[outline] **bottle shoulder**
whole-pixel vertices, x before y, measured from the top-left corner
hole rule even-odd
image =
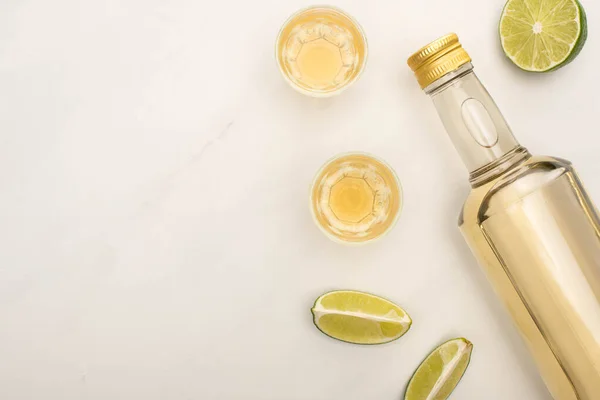
[[[521,165],[503,174],[486,184],[471,190],[464,204],[459,217],[459,226],[467,222],[476,223],[500,210],[504,210],[512,204],[519,201],[525,197],[560,178],[566,174],[573,174],[574,172],[571,162],[557,157],[541,156],[532,156]]]

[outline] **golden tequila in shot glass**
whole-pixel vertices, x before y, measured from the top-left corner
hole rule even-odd
[[[385,162],[370,155],[362,153],[346,153],[338,156],[325,164],[317,174],[311,189],[311,208],[315,221],[321,230],[334,241],[357,244],[371,241],[382,236],[392,228],[399,217],[402,201],[400,184],[393,170]]]
[[[326,6],[316,6],[297,12],[288,19],[280,31],[276,44],[276,55],[279,67],[285,79],[297,90],[304,94],[316,97],[328,97],[339,93],[353,82],[358,79],[365,65],[367,54],[367,42],[361,27],[352,17],[337,8]]]

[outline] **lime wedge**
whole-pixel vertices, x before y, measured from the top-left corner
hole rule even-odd
[[[391,302],[380,297],[365,293],[354,291],[335,291],[324,294],[317,299],[312,310],[315,326],[328,336],[343,341],[358,344],[383,344],[397,339],[406,333],[412,324],[412,320],[403,309]]]
[[[465,372],[469,363],[472,350],[472,343],[463,338],[457,338],[449,341],[443,344],[433,351],[423,362],[419,367],[409,382],[405,397],[405,400],[444,400],[448,398],[461,379]]]
[[[500,34],[502,46],[507,57],[523,70],[534,72],[546,72],[560,68],[573,61],[582,49],[587,37],[587,27],[585,11],[578,0],[509,0],[504,9],[500,22]]]

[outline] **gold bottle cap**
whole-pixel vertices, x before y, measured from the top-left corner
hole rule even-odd
[[[455,70],[467,63],[471,62],[471,58],[461,45],[456,34],[452,33],[438,39],[422,48],[411,56],[407,61],[409,66],[413,71],[422,90],[446,74]]]

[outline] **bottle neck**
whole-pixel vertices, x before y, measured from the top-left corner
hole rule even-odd
[[[467,63],[457,70],[447,74],[429,86],[425,88],[425,92],[430,95],[441,119],[456,149],[460,155],[471,176],[472,185],[480,185],[484,179],[486,182],[530,156],[527,150],[520,146],[497,106],[485,88],[474,73],[472,63]]]

